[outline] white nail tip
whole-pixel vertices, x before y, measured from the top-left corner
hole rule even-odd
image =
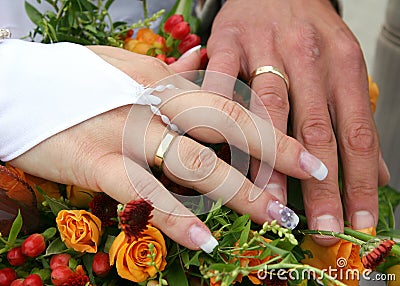
[[[321,181],[325,179],[326,178],[328,174],[328,170],[326,166],[321,162],[320,167],[311,173],[312,176],[316,179]]]
[[[181,60],[187,57],[193,53],[200,51],[201,47],[201,45],[197,45],[199,46],[196,46],[190,49],[183,54],[182,53],[181,57],[178,59]]]
[[[197,246],[207,253],[211,253],[218,244],[218,241],[214,238],[210,232],[202,227],[195,224],[196,225],[192,225],[189,229],[189,237],[192,242]]]
[[[203,251],[207,253],[211,253],[214,249],[214,248],[218,246],[218,242],[215,238],[211,236],[208,242],[205,243],[199,246]]]

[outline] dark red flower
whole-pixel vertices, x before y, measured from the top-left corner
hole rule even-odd
[[[82,266],[83,265],[78,265],[76,269],[75,274],[68,278],[61,286],[91,286],[89,277],[87,275],[86,276]]]
[[[102,222],[102,226],[106,227],[115,225],[117,222],[117,207],[119,203],[115,200],[109,196],[104,193],[98,193],[89,204],[89,206],[93,215],[97,216],[101,221]]]
[[[371,242],[367,242],[360,250],[361,254],[361,260],[365,268],[369,269],[374,270],[382,263],[389,254],[395,242],[392,240],[384,239],[386,240],[375,240]]]
[[[75,275],[71,277],[61,286],[86,286],[89,281],[90,283],[90,280],[88,276],[84,275]]]
[[[124,231],[126,235],[130,237],[134,237],[137,239],[141,237],[143,231],[147,229],[148,222],[152,217],[151,213],[153,209],[153,207],[150,203],[143,199],[133,200],[120,208],[122,209],[118,211],[119,219],[119,224],[120,228]]]

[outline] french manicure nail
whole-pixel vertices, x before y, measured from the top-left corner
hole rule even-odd
[[[196,46],[190,49],[183,54],[179,58],[179,60],[183,60],[183,59],[188,57],[190,55],[197,52],[198,53],[200,54],[201,45],[197,45],[199,46]]]
[[[358,211],[353,214],[351,222],[352,224],[352,228],[358,230],[375,226],[375,221],[373,215],[368,211],[362,210],[364,211]]]
[[[321,181],[325,179],[328,173],[328,170],[326,166],[318,158],[306,151],[303,151],[300,156],[300,161],[299,159],[300,166],[304,171],[308,173],[316,179]]]
[[[211,253],[218,244],[218,241],[213,237],[209,231],[200,226],[195,224],[196,225],[192,225],[189,229],[189,237],[192,242],[199,247],[204,251],[207,253]]]
[[[267,212],[270,217],[274,220],[276,220],[280,225],[289,229],[294,229],[297,225],[299,222],[299,218],[295,213],[294,211],[280,203],[279,201],[270,201],[267,207]]]

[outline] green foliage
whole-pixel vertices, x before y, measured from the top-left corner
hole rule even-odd
[[[114,22],[108,10],[115,0],[110,0],[104,1],[100,0],[96,1],[82,0],[45,0],[53,9],[42,13],[33,5],[25,0],[25,9],[30,20],[37,26],[29,33],[29,37],[33,40],[38,40],[44,43],[52,43],[66,41],[84,45],[105,45],[122,47],[125,36],[128,30],[144,27],[148,27],[152,21],[153,22],[162,16],[165,10],[161,10],[150,17],[132,24],[128,24],[122,21]],[[37,0],[37,4],[41,4],[41,0]]]

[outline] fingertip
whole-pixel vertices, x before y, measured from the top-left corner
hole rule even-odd
[[[218,242],[213,236],[210,231],[205,225],[193,224],[188,230],[189,238],[193,245],[203,250],[204,252],[209,253],[213,252],[214,249],[218,246]]]

